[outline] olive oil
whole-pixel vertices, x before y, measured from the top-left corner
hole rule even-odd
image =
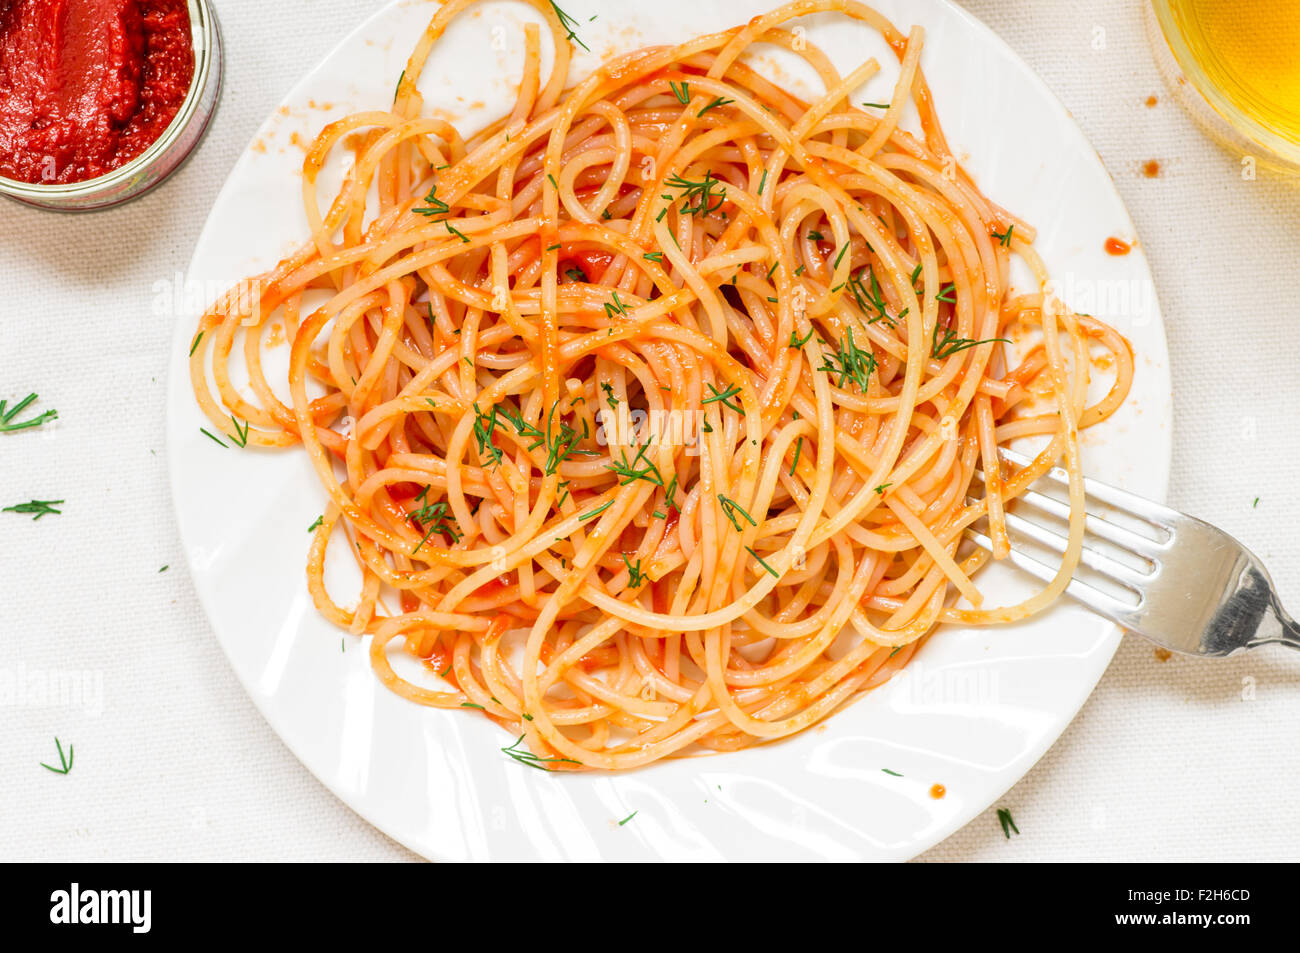
[[[1300,0],[1172,0],[1166,5],[1190,55],[1201,69],[1201,82],[1208,82],[1238,112],[1293,143],[1300,144]]]

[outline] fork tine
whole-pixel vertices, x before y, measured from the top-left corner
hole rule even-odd
[[[1139,594],[1143,586],[1151,581],[1152,575],[1140,572],[1085,545],[1081,553],[1081,562],[1086,566],[1116,581],[1126,585]],[[1037,524],[1011,513],[1006,513],[1006,524],[1012,530],[1030,538],[1060,555],[1064,554],[1069,542],[1068,538]]]
[[[1103,483],[1084,477],[1084,484],[1088,498],[1105,504],[1123,512],[1132,517],[1171,531],[1182,515],[1170,508]],[[1031,464],[1033,458],[1000,448],[999,453],[1003,458],[1023,468]],[[1063,486],[1069,486],[1069,476],[1067,471],[1055,466],[1043,475]]]
[[[1160,543],[1092,514],[1086,514],[1086,524],[1088,531],[1097,537],[1129,550],[1147,560],[1154,561],[1166,547],[1168,541]],[[1016,499],[1066,522],[1070,518],[1070,509],[1067,504],[1032,490],[1027,490]],[[974,474],[984,481],[984,472],[976,470]]]
[[[1127,604],[1087,584],[1075,579],[1069,583],[1066,590],[1071,597],[1116,621],[1126,618],[1134,612],[1135,606]],[[1043,563],[1013,548],[1008,558],[1015,566],[1044,582],[1051,582],[1057,574],[1058,569]],[[992,553],[992,541],[986,535],[968,528],[965,533],[979,548]]]

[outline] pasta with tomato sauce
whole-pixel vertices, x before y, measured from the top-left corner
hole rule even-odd
[[[512,113],[471,138],[426,111],[417,84],[447,27],[473,0],[449,0],[419,37],[390,109],[357,113],[325,127],[305,159],[303,191],[311,238],[245,292],[231,291],[203,315],[190,359],[196,397],[214,426],[251,448],[305,451],[329,501],[311,543],[306,580],[320,613],[368,642],[377,678],[411,702],[489,717],[519,740],[509,750],[547,771],[623,770],[699,751],[729,751],[797,734],[889,680],[943,624],[990,625],[1038,614],[1060,597],[1078,560],[1083,530],[1079,431],[1104,421],[1125,401],[1134,368],[1129,346],[1111,327],[1068,310],[1050,294],[1033,227],[983,196],[948,148],[920,65],[923,29],[903,33],[869,7],[846,0],[804,0],[724,32],[617,56],[584,80],[570,76],[572,22],[546,0],[532,0],[555,58],[542,76],[542,26],[525,30],[523,79]],[[1056,580],[1017,606],[989,607],[972,577],[987,558],[962,543],[967,528],[984,524],[996,557],[1008,553],[1005,508],[1048,468],[1061,465],[1071,473],[1070,547]],[[891,102],[857,105],[848,97],[881,68],[873,59],[843,74],[791,24],[808,13],[836,13],[878,30],[899,60]],[[825,89],[809,102],[761,77],[742,56],[758,42],[785,47],[817,72]],[[356,602],[339,603],[324,584],[326,551],[341,544],[353,552],[363,580]],[[285,403],[262,370],[271,321],[282,323],[292,346]],[[321,168],[350,142],[356,156],[337,193],[317,194]],[[1115,379],[1103,398],[1089,402],[1090,353],[1109,351]],[[998,447],[1035,437],[1041,450],[1024,470],[1003,464]],[[1032,269],[1037,287],[1012,290],[1012,259]],[[394,668],[400,654],[426,661],[424,679]],[[236,388],[230,366],[242,357],[251,383]],[[920,116],[919,133],[902,127],[909,103]]]

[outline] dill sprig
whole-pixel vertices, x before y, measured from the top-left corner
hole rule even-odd
[[[475,421],[473,428],[473,432],[481,459],[490,457],[493,466],[499,466],[503,459],[503,453],[495,444],[493,440],[493,433],[499,425],[497,418],[497,407],[493,407],[491,414],[474,405]]]
[[[1008,339],[1000,338],[981,340],[974,340],[961,338],[947,326],[942,327],[943,337],[939,338],[940,326],[937,322],[932,337],[932,357],[938,360],[942,360],[961,352],[984,344],[999,343],[1011,343]]]
[[[676,99],[683,105],[689,105],[690,101],[689,82],[684,81],[679,85],[670,80],[669,84]]]
[[[451,209],[447,203],[437,197],[437,185],[435,184],[424,199],[426,207],[411,209],[414,213],[428,217],[437,216],[445,216],[449,214]]]
[[[697,118],[702,117],[708,112],[714,109],[733,104],[735,100],[719,96],[711,102],[701,109],[701,111],[697,114]]]
[[[991,236],[999,241],[1000,245],[1005,248],[1010,247],[1015,225],[1010,225],[1005,233],[999,233],[996,229],[991,232]]]
[[[8,433],[37,428],[46,423],[58,419],[58,412],[52,409],[44,412],[33,418],[24,421],[14,422],[15,417],[38,399],[37,393],[31,393],[12,407],[6,410],[7,401],[0,399],[0,433]]]
[[[676,197],[686,203],[681,213],[688,215],[706,216],[720,209],[726,200],[726,192],[719,180],[712,176],[711,170],[707,170],[704,179],[699,181],[689,180],[678,174],[673,175],[664,182],[668,188],[681,190],[681,194]],[[673,202],[674,196],[664,196]]]
[[[56,768],[41,761],[41,766],[54,773],[62,775],[66,775],[72,771],[74,755],[74,746],[70,743],[66,756],[62,748],[61,742],[56,735],[55,739],[60,761],[60,767]]]
[[[617,290],[612,293],[612,301],[604,305],[606,317],[612,319],[616,316],[630,317],[626,304],[620,299]]]
[[[622,554],[622,558],[628,571],[629,577],[628,588],[635,589],[640,587],[647,581],[647,577],[641,568],[641,559],[634,564],[630,561],[627,554]]]
[[[33,515],[34,522],[46,515],[59,515],[63,512],[54,507],[65,504],[64,500],[45,501],[41,500],[32,500],[32,501],[4,508],[1,512],[12,512],[27,515]]]
[[[662,476],[656,465],[645,457],[650,445],[650,443],[641,445],[635,457],[629,463],[626,450],[620,451],[621,460],[604,467],[622,478],[620,485],[626,486],[641,479],[658,487],[664,487]]]
[[[568,31],[566,39],[577,44],[585,51],[590,52],[590,48],[577,36],[576,32],[579,22],[557,5],[556,0],[551,0],[551,5],[563,28]]]
[[[564,763],[581,765],[581,762],[566,757],[541,757],[525,749],[518,748],[526,736],[522,735],[510,746],[500,750],[518,763],[540,770],[551,771],[545,765],[549,763]]]
[[[703,406],[712,403],[720,403],[740,414],[744,414],[742,407],[731,402],[730,398],[737,396],[742,392],[740,386],[732,385],[725,390],[720,392],[712,383],[705,384],[713,395],[700,401]]]
[[[243,422],[242,428],[240,421],[231,414],[231,419],[236,431],[236,435],[229,438],[242,449],[247,447],[250,425],[248,422]]]
[[[498,409],[503,417],[513,425],[520,436],[533,441],[528,447],[529,453],[545,445],[548,453],[544,469],[546,475],[556,474],[561,463],[573,456],[580,455],[593,456],[595,452],[576,448],[577,444],[591,436],[585,419],[581,433],[561,419],[556,426],[556,415],[560,406],[558,402],[553,404],[548,414],[545,431],[525,422],[521,413],[516,413],[504,407],[494,408],[494,418]]]
[[[862,394],[866,394],[871,376],[877,370],[877,361],[869,344],[865,349],[858,346],[854,340],[853,328],[846,328],[844,338],[840,343],[838,353],[834,355],[825,355],[823,365],[819,370],[829,373],[837,377],[836,386],[844,390],[846,382],[853,382]]]
[[[868,319],[869,325],[883,320],[892,325],[895,320],[888,314],[881,289],[873,269],[868,267],[849,277],[848,287],[858,308]],[[870,287],[861,279],[864,273],[868,274],[870,279]]]
[[[757,553],[753,548],[747,546],[746,549],[749,553],[759,564],[762,568],[775,578],[780,578],[780,574],[769,564],[761,557]]]
[[[718,499],[724,515],[732,524],[738,533],[744,531],[736,517],[740,516],[752,526],[758,525],[748,512],[742,508],[739,504],[722,494],[718,494]]]
[[[678,478],[675,474],[665,489],[665,503],[668,507],[670,511],[675,510],[680,514],[681,510],[675,499],[675,494],[678,489]]]
[[[414,520],[423,528],[427,528],[427,532],[419,545],[415,548],[414,553],[418,553],[424,544],[437,532],[451,538],[453,544],[459,542],[463,535],[459,530],[458,525],[451,515],[448,501],[430,504],[427,499],[430,488],[426,486],[414,501],[421,504],[419,509],[410,514],[410,519]]]
[[[997,818],[1000,824],[1005,837],[1010,840],[1012,831],[1019,836],[1020,832],[1015,823],[1010,810],[999,808],[997,811]]]
[[[610,500],[594,510],[584,514],[580,514],[578,518],[582,522],[588,521],[595,518],[603,513],[607,510],[614,504],[615,500]]]

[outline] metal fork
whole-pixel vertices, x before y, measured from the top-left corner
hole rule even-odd
[[[1170,651],[1202,657],[1225,657],[1238,650],[1277,642],[1300,650],[1300,627],[1281,607],[1269,575],[1258,558],[1228,534],[1207,523],[1106,484],[1085,480],[1089,508],[1082,562],[1105,588],[1083,581],[1078,571],[1066,591],[1069,595],[1098,614]],[[1008,510],[1005,523],[1014,542],[1009,559],[1016,566],[1039,579],[1050,582],[1059,568],[1025,551],[1015,540],[1021,537],[1060,557],[1068,546],[1063,526],[1059,531]],[[1018,498],[1028,507],[1064,521],[1070,510],[1064,502],[1031,490]],[[1096,513],[1098,503],[1151,533],[1149,537]],[[966,533],[979,547],[992,553],[992,540],[972,527]],[[1056,468],[1042,478],[1068,487],[1068,473]],[[1003,458],[1022,467],[1032,462],[1019,454],[1002,451]],[[1097,547],[1097,539],[1110,545]],[[1128,560],[1114,558],[1127,553]]]

